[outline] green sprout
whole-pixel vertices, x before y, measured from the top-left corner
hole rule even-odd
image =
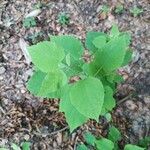
[[[36,25],[36,21],[34,17],[28,17],[24,19],[23,22],[23,26],[26,28],[35,27]]]
[[[58,20],[59,24],[64,25],[68,25],[69,23],[70,18],[69,15],[64,12],[61,12],[58,16]]]
[[[116,14],[121,14],[122,13],[124,9],[123,5],[120,4],[116,6],[115,11]]]
[[[109,13],[110,9],[108,5],[103,5],[101,9],[101,12],[106,14]]]
[[[131,9],[130,12],[134,17],[136,17],[140,15],[142,12],[143,14],[143,9],[141,8],[135,7]]]

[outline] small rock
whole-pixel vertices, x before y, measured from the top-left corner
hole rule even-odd
[[[53,147],[56,148],[57,146],[57,144],[54,140],[53,145]]]
[[[144,101],[150,108],[150,96],[144,96]]]
[[[62,144],[62,135],[63,134],[59,133],[57,135],[57,144],[60,145]]]
[[[134,63],[138,61],[140,57],[140,55],[138,51],[133,51],[132,58],[132,62]]]
[[[0,74],[1,74],[5,73],[6,69],[4,67],[0,67]]]
[[[94,23],[99,23],[99,19],[97,18],[95,18],[94,21]]]
[[[35,17],[39,15],[41,13],[41,9],[38,9],[34,10],[27,15],[26,16],[25,18],[31,17]]]
[[[7,105],[8,105],[8,99],[4,98],[3,101],[4,104]]]
[[[135,105],[133,101],[129,100],[126,102],[127,109],[128,108],[130,110],[136,110],[137,109],[137,105]]]

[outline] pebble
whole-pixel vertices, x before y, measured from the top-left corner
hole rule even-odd
[[[136,104],[132,101],[130,100],[129,99],[126,103],[127,108],[130,110],[136,110],[137,106],[138,105],[134,105]]]
[[[41,13],[41,9],[37,9],[32,11],[28,14],[27,14],[25,18],[32,17],[36,17]]]
[[[4,67],[0,67],[0,74],[1,74],[5,73],[6,69]]]
[[[146,96],[144,97],[144,101],[150,108],[150,96]]]
[[[138,61],[140,57],[140,55],[138,51],[133,51],[132,58],[132,62],[134,63]]]
[[[62,133],[58,133],[57,136],[57,144],[60,145],[62,144]]]
[[[4,98],[3,101],[4,104],[7,105],[8,105],[8,99]]]

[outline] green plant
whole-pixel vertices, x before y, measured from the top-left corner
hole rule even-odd
[[[77,146],[76,150],[89,150],[86,146],[85,144],[81,144]]]
[[[70,19],[69,15],[64,12],[61,12],[58,16],[58,20],[59,24],[64,25],[68,25],[70,20]]]
[[[142,12],[143,14],[143,9],[142,8],[134,7],[131,9],[130,8],[130,13],[135,17],[139,16]]]
[[[109,128],[108,139],[112,141],[114,144],[114,149],[117,150],[119,149],[118,145],[118,141],[122,140],[121,139],[121,135],[120,131],[115,127],[113,126]]]
[[[129,144],[127,144],[124,149],[125,150],[144,150],[146,149],[135,145]]]
[[[21,143],[22,146],[21,147],[14,143],[11,144],[11,147],[13,150],[21,150],[22,149],[22,150],[30,150],[30,142],[23,142]],[[0,150],[10,150],[6,148],[0,148]],[[21,147],[23,147],[21,148]]]
[[[147,137],[146,137],[140,140],[138,144],[140,146],[148,149],[149,146],[150,148],[150,136],[149,136]]]
[[[123,5],[119,4],[120,5],[117,5],[115,9],[115,13],[120,14],[122,13],[124,9]]]
[[[86,145],[84,144],[79,144],[77,148],[77,150],[92,150],[90,149],[95,150],[122,150],[119,147],[117,142],[120,140],[121,140],[121,134],[118,129],[114,127],[110,127],[110,132],[109,130],[108,138],[101,137],[99,138],[95,138],[95,136],[89,132],[87,132],[84,134],[84,138]],[[128,145],[125,145],[124,150],[145,150],[144,148],[134,145],[130,144],[126,144]]]
[[[89,147],[92,146],[91,149],[102,150],[107,150],[105,149],[109,150],[113,150],[114,146],[114,143],[110,140],[106,138],[100,137],[102,138],[96,139],[94,135],[89,132],[88,132],[84,134],[84,138],[87,144],[87,146],[84,144],[78,145],[78,149],[77,150],[90,150]],[[84,146],[84,149],[83,148]]]
[[[109,13],[110,9],[108,5],[103,5],[101,8],[101,12],[106,14]]]
[[[30,147],[31,143],[29,142],[23,142],[22,144],[21,142],[22,148],[22,150],[30,150]]]
[[[82,43],[73,36],[63,35],[50,37],[51,41],[47,41],[41,42],[28,48],[29,53],[31,56],[33,64],[37,67],[33,75],[28,82],[27,88],[28,88],[30,92],[37,96],[45,98],[60,98],[60,103],[59,110],[64,113],[71,132],[78,127],[90,119],[94,119],[98,121],[100,115],[104,115],[110,111],[115,107],[116,103],[113,95],[115,91],[116,83],[121,82],[117,69],[123,65],[127,65],[130,60],[126,55],[133,53],[129,50],[130,38],[129,34],[119,32],[117,26],[113,26],[109,35],[101,32],[88,32],[87,35],[85,44],[87,48],[91,54],[91,60],[87,63],[82,59],[84,50]]]
[[[36,21],[34,17],[28,17],[24,19],[23,22],[23,26],[26,28],[28,28],[36,26]]]

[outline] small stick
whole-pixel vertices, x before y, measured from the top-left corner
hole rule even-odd
[[[128,99],[131,98],[132,94],[129,95],[122,99],[117,102],[117,105],[119,105]]]
[[[34,134],[42,136],[46,137],[44,136],[49,136],[57,134],[59,132],[61,132],[69,128],[68,127],[67,125],[66,127],[65,127],[61,129],[47,134],[45,133],[34,132]]]

